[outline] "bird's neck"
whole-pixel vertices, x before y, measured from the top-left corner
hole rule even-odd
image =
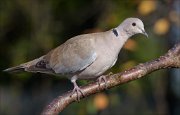
[[[117,31],[119,35],[120,40],[123,40],[124,42],[128,41],[126,40],[132,36],[131,34],[127,32],[128,31],[124,29],[124,26],[119,26],[115,28]]]
[[[130,34],[126,34],[128,33],[121,27],[123,26],[119,26],[111,30],[111,32],[114,37],[112,38],[115,39],[111,42],[115,42],[113,44],[115,45],[110,44],[113,46],[110,46],[114,48],[112,49],[114,49],[118,52],[119,52],[128,39],[129,38],[132,36]]]
[[[118,47],[122,48],[122,47],[128,39],[129,38],[132,36],[130,34],[126,34],[128,33],[120,26],[117,27],[113,29],[117,29],[116,30],[118,34],[117,39],[119,43],[120,46]]]
[[[112,29],[109,31],[105,32],[106,36],[105,34],[106,37],[102,38],[106,41],[105,43],[111,51],[114,51],[116,56],[118,56],[118,54],[125,43],[129,37],[128,35],[127,37],[126,33],[125,35],[122,29],[117,27],[117,28]]]

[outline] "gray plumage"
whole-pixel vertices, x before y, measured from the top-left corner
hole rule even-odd
[[[103,74],[104,72],[110,68],[115,64],[119,54],[120,50],[129,37],[130,37],[136,34],[141,33],[147,36],[147,35],[144,29],[144,25],[142,21],[140,19],[136,18],[128,18],[124,21],[117,27],[108,31],[104,32],[95,33],[79,35],[72,38],[68,40],[63,44],[51,51],[47,54],[41,57],[26,63],[22,64],[18,66],[6,69],[5,71],[11,72],[15,71],[21,71],[36,72],[52,74],[64,74],[68,76],[68,78],[70,78],[72,83],[74,84],[74,88],[73,92],[76,92],[79,97],[79,93],[82,93],[79,87],[77,86],[76,81],[78,79],[87,79],[96,78]]]

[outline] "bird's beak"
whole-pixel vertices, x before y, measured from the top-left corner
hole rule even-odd
[[[144,34],[148,39],[148,35],[145,30],[142,30],[142,34]]]

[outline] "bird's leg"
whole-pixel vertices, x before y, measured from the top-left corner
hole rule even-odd
[[[114,73],[111,72],[107,75],[103,75],[98,78],[98,82],[99,88],[100,90],[100,84],[103,80],[105,83],[105,89],[107,89],[107,81],[106,77],[112,75]]]
[[[77,78],[76,76],[73,76],[71,79],[72,84],[73,82],[74,88],[72,92],[71,97],[75,92],[77,94],[77,98],[76,101],[78,101],[79,103],[81,95],[84,96],[84,94],[77,84],[76,82]]]

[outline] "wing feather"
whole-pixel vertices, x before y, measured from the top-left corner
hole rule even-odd
[[[95,61],[97,57],[97,55],[95,51],[94,44],[94,39],[89,38],[88,33],[87,35],[83,35],[77,36],[69,40],[49,53],[47,56],[47,57],[51,57],[49,59],[49,66],[56,72],[54,73],[66,74],[70,74],[75,73],[81,71],[87,67]]]

